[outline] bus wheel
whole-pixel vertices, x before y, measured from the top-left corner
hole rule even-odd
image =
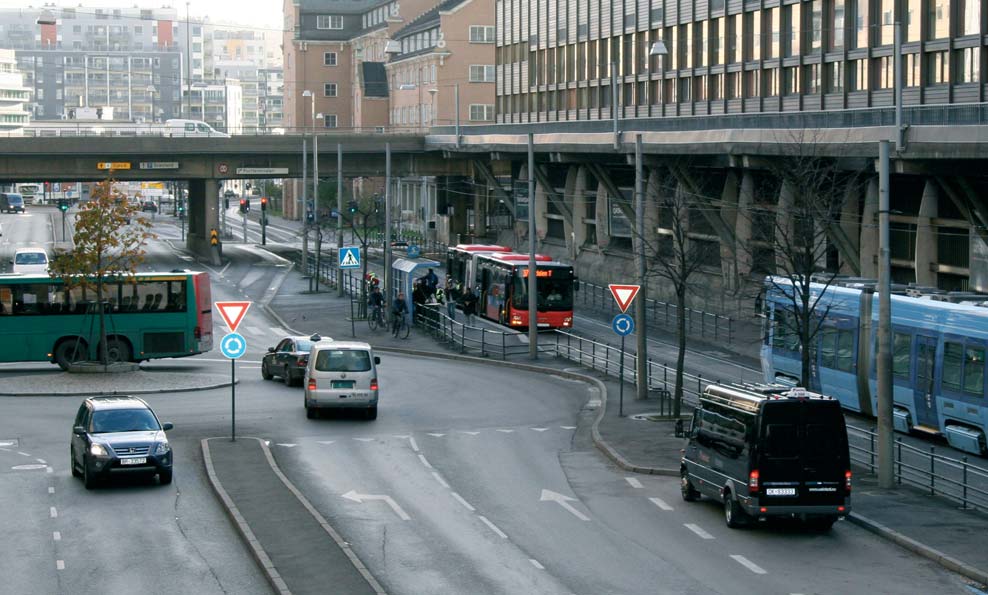
[[[127,342],[123,340],[115,338],[111,338],[107,340],[106,355],[108,363],[125,362],[131,361],[131,351]]]
[[[68,370],[70,364],[84,361],[87,357],[87,347],[84,341],[77,339],[70,339],[59,343],[54,352],[53,358],[55,363],[63,370]]]

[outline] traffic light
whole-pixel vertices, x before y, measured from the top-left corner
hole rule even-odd
[[[239,212],[244,215],[247,211],[247,203],[246,199],[241,199],[239,203]]]
[[[348,203],[349,213],[353,214],[357,213],[358,209],[358,205],[357,201],[351,199]]]
[[[219,245],[219,237],[218,230],[214,229],[211,229],[210,234],[210,245],[215,246]]]
[[[180,219],[184,219],[185,207],[183,203],[178,204],[178,214]]]
[[[61,212],[65,213],[69,208],[69,206],[68,201],[64,199],[60,199],[59,201],[59,205],[58,205]]]
[[[262,213],[266,211],[268,201],[268,197],[261,197],[260,201]]]

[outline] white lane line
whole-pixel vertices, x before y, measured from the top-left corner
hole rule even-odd
[[[49,486],[48,488],[48,492],[49,494],[53,494],[55,493],[55,489],[53,486]]]
[[[54,531],[53,534],[53,540],[57,542],[57,541],[61,541],[61,535],[59,531]]]
[[[640,481],[636,478],[632,477],[625,477],[627,483],[633,488],[640,489],[644,488]]]
[[[475,508],[461,496],[457,492],[452,492],[452,496],[465,507],[468,511],[474,512]]]
[[[336,440],[329,440],[325,441],[317,441],[317,443],[326,445],[330,445],[336,442],[334,441]]]
[[[515,431],[512,429],[498,429],[495,431],[502,433],[512,433]]]
[[[439,484],[445,488],[449,490],[450,486],[438,473],[438,472],[433,471],[432,474]]]
[[[560,426],[561,429],[570,430],[575,430],[576,428],[576,426]]]
[[[65,564],[63,560],[57,560],[56,562],[56,566],[57,570],[64,570],[65,568]]]
[[[502,531],[494,524],[483,515],[478,515],[478,518],[485,524],[494,532],[503,539],[507,539],[507,535]]]
[[[664,511],[671,511],[674,509],[660,498],[656,497],[652,497],[648,499],[660,509]]]
[[[43,459],[38,458],[36,459],[35,459],[38,463],[45,464],[47,464],[45,460]]]
[[[535,559],[529,559],[530,563],[536,568],[540,570],[545,570],[545,567]]]
[[[548,430],[548,428],[540,427],[538,428],[529,428],[532,430],[538,432],[544,432]]]
[[[698,536],[703,539],[710,540],[714,539],[714,537],[696,524],[687,523],[683,525],[688,529],[693,532]]]
[[[354,440],[362,442],[370,442],[374,441],[374,438],[360,437],[358,438],[354,438]]]
[[[50,518],[56,518],[58,517],[58,513],[56,507],[52,506],[51,508],[50,506]]]
[[[294,443],[276,443],[277,446],[280,446],[288,448],[292,448],[298,445]]]
[[[418,453],[419,452],[419,448],[417,443],[414,437],[409,437],[409,439],[410,445],[414,452]]]
[[[53,473],[53,468],[50,466],[49,465],[46,469],[46,473]]]
[[[445,436],[445,434],[441,433],[428,433],[427,435],[439,438]]]
[[[18,454],[27,457],[31,457],[31,455],[27,453],[20,451],[18,451]]]
[[[424,456],[425,455],[419,454],[418,457],[424,466],[430,469],[434,468],[432,466]]]
[[[752,562],[742,555],[730,555],[730,557],[740,564],[744,566],[754,573],[757,574],[767,574],[767,571],[762,568],[756,564]]]
[[[481,432],[473,431],[459,431],[459,433],[474,436],[478,435]]]
[[[261,366],[240,366],[239,369],[261,369]]]

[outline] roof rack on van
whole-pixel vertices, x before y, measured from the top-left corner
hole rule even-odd
[[[809,391],[801,387],[789,387],[784,385],[753,383],[736,383],[729,385],[721,385],[711,384],[706,387],[701,398],[733,408],[755,413],[760,402],[768,400],[797,399],[822,400],[834,400],[832,397]]]

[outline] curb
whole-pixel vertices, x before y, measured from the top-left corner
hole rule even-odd
[[[291,595],[291,592],[262,546],[216,476],[209,451],[208,441],[215,438],[201,439],[204,460],[211,485],[223,504],[271,584],[280,595]],[[281,471],[264,440],[254,437],[242,437],[241,439],[257,440],[266,457],[267,462],[277,477],[315,519],[323,530],[330,536],[377,595],[388,595],[381,585],[373,576],[366,565],[361,561],[352,548]]]
[[[219,481],[215,473],[208,444],[209,438],[201,439],[201,447],[207,475],[211,486],[253,555],[274,590],[280,595],[291,595],[291,591],[278,572],[269,557],[232,500]]]
[[[988,585],[988,572],[983,571],[917,541],[864,516],[852,511],[847,518],[852,523],[872,533],[895,543],[906,550],[935,562],[947,569],[984,585]]]
[[[0,392],[0,397],[44,397],[99,396],[138,395],[169,393],[175,393],[194,392],[212,390],[231,386],[229,382],[221,383],[197,387],[183,388],[167,388],[136,390],[80,392],[48,392],[12,393]]]

